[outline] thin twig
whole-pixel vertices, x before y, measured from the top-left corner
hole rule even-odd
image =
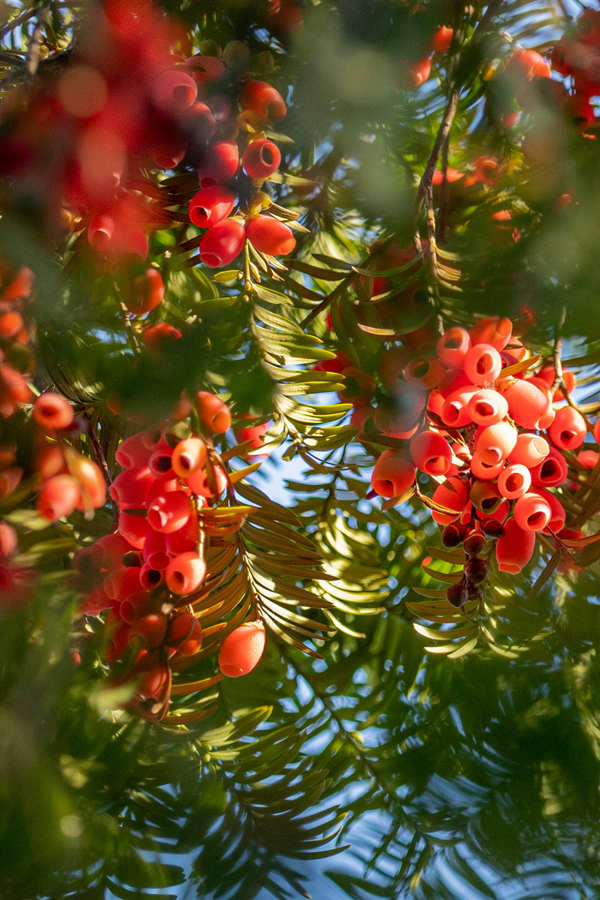
[[[37,14],[39,8],[35,7],[23,11],[0,28],[0,41],[3,40],[6,35],[16,28],[22,25]]]
[[[36,74],[40,61],[40,54],[43,35],[43,32],[49,16],[49,10],[48,6],[43,6],[37,10],[37,21],[30,39],[27,51],[26,60],[26,67],[30,77]]]
[[[442,181],[440,189],[440,212],[437,230],[437,239],[440,243],[444,241],[447,226],[449,209],[449,187],[447,174],[448,170],[449,142],[449,134],[442,146]]]
[[[315,307],[311,311],[300,323],[300,327],[304,329],[323,311],[328,307],[331,303],[350,283],[353,276],[350,276],[339,283],[333,291],[329,294]]]
[[[459,87],[454,87],[451,91],[444,114],[422,177],[419,184],[415,214],[415,218],[428,199],[431,205],[433,201],[432,194],[432,179],[443,144],[447,140],[457,111],[459,95]]]
[[[142,351],[138,336],[133,326],[131,316],[121,292],[119,286],[115,280],[113,284],[118,303],[121,311],[128,339],[129,344],[135,355],[140,355]]]

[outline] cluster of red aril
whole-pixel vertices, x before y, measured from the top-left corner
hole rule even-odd
[[[135,704],[147,718],[160,719],[166,715],[170,702],[173,669],[179,666],[183,657],[190,663],[202,652],[202,628],[194,612],[194,600],[201,594],[210,575],[207,571],[207,547],[212,532],[201,511],[219,504],[219,499],[229,484],[227,473],[212,445],[209,434],[223,434],[232,426],[228,406],[216,394],[197,392],[196,410],[203,433],[178,439],[168,424],[161,428],[142,431],[122,441],[115,456],[123,470],[111,483],[110,494],[119,511],[116,531],[79,552],[75,560],[78,588],[87,594],[80,611],[91,616],[109,610],[104,626],[107,635],[106,662],[126,672],[122,679],[135,685]],[[245,623],[228,634],[220,649],[219,664],[222,673],[229,676],[245,675],[257,665],[265,646],[265,632],[261,623]]]
[[[22,268],[16,272],[9,266],[0,261],[0,416],[5,419],[9,418],[19,409],[22,404],[30,402],[33,396],[28,384],[28,376],[33,368],[33,357],[30,346],[32,327],[31,323],[27,321],[26,308],[31,299],[33,280],[33,273],[28,268]]]
[[[88,30],[79,42],[77,53],[52,84],[38,87],[30,95],[18,88],[9,98],[0,135],[0,168],[16,185],[20,178],[27,191],[39,184],[39,199],[55,227],[66,224],[73,232],[85,230],[90,246],[108,263],[146,259],[149,233],[171,225],[180,218],[173,210],[173,198],[151,173],[156,170],[197,169],[201,188],[188,204],[191,222],[206,230],[200,245],[201,261],[210,266],[226,265],[240,253],[246,236],[259,251],[273,255],[289,253],[296,244],[291,229],[277,216],[262,214],[272,203],[260,189],[265,179],[277,171],[282,156],[276,144],[265,135],[272,123],[286,116],[286,106],[279,92],[267,82],[249,78],[244,69],[249,51],[236,41],[215,54],[190,55],[191,46],[184,32],[151,3],[132,0],[110,0],[92,14]],[[47,153],[50,144],[60,152]]]
[[[189,220],[197,227],[205,230],[199,242],[200,258],[209,267],[225,266],[234,261],[241,251],[247,238],[259,252],[274,256],[289,254],[294,248],[296,242],[291,228],[277,216],[263,213],[271,207],[271,200],[263,190],[264,184],[280,167],[281,153],[276,143],[267,136],[272,123],[286,116],[286,105],[279,92],[267,82],[250,79],[236,84],[238,96],[229,98],[228,115],[223,111],[217,126],[211,136],[198,171],[200,190],[195,193],[188,205]],[[221,61],[214,57],[205,57],[216,63]]]
[[[435,53],[442,55],[447,53],[452,43],[454,32],[452,27],[442,25],[437,29],[432,38],[430,44],[430,49],[427,55],[413,64],[409,70],[409,78],[411,86],[418,87],[430,78],[433,58]]]
[[[40,487],[36,508],[42,516],[53,521],[68,515],[76,508],[87,514],[104,505],[106,498],[105,482],[99,467],[67,443],[66,439],[74,426],[74,411],[66,398],[54,392],[46,392],[38,397],[33,404],[32,417],[37,427],[35,437],[37,448],[35,460],[35,478]],[[27,414],[25,408],[35,399],[29,381],[33,365],[33,356],[29,345],[32,328],[27,321],[26,306],[31,296],[33,275],[26,267],[16,272],[3,264],[0,273],[3,283],[0,304],[0,414],[7,424],[0,450],[0,497],[9,498],[22,482],[25,468],[18,464],[16,442],[10,439],[11,424]],[[25,600],[32,573],[14,564],[18,541],[15,529],[5,520],[0,525],[0,592],[2,596],[2,608],[12,608]]]
[[[37,474],[42,483],[36,509],[45,518],[54,521],[69,515],[76,509],[89,516],[94,509],[102,508],[106,501],[106,486],[103,474],[97,464],[68,445],[64,439],[74,425],[74,411],[68,400],[58,393],[49,391],[38,396],[33,406],[33,418],[44,434],[38,434],[38,447],[35,464]]]
[[[562,37],[554,47],[552,54],[552,65],[557,72],[571,80],[572,88],[565,103],[569,106],[574,118],[585,128],[596,120],[594,108],[590,102],[591,98],[600,94],[600,11],[586,8],[580,14],[571,33]]]
[[[109,257],[145,259],[148,251],[148,233],[171,222],[164,209],[164,197],[154,181],[143,174],[156,166],[163,138],[181,130],[177,107],[171,105],[164,86],[165,72],[174,63],[173,47],[183,52],[185,37],[153,4],[131,0],[111,0],[91,12],[86,32],[81,35],[76,52],[54,80],[40,79],[29,92],[19,87],[7,97],[0,142],[0,156],[2,172],[11,176],[12,188],[18,193],[20,184],[36,200],[55,230],[66,225],[75,232],[86,228],[89,244]]]
[[[0,440],[0,498],[8,500],[22,481],[23,469],[18,463],[16,442],[11,434],[11,427],[22,407],[34,398],[28,381],[34,364],[30,346],[32,328],[27,316],[27,307],[32,297],[33,273],[25,267],[17,271],[2,262],[0,266],[0,418],[4,421]],[[0,611],[19,607],[26,601],[31,583],[33,572],[15,563],[18,546],[17,531],[6,521],[0,521]]]
[[[402,369],[403,386],[409,396],[410,409],[396,425],[382,429],[388,436],[407,442],[399,449],[386,449],[378,458],[370,481],[374,494],[399,501],[415,491],[432,510],[433,519],[442,527],[442,541],[447,547],[464,547],[466,558],[463,580],[448,589],[448,600],[459,607],[477,596],[488,571],[489,541],[494,541],[498,570],[517,574],[531,560],[538,531],[561,544],[578,536],[565,526],[566,515],[561,500],[561,490],[568,489],[569,455],[583,445],[588,429],[586,420],[567,399],[558,385],[563,383],[570,399],[575,377],[567,370],[557,380],[553,364],[536,369],[536,359],[513,333],[511,320],[494,317],[480,320],[470,331],[459,327],[451,328],[438,339],[436,356],[414,358]],[[418,473],[428,476],[437,484],[430,498],[418,489]],[[594,464],[598,456],[585,448],[578,459],[581,466]]]

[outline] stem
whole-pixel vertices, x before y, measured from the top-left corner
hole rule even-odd
[[[112,481],[106,458],[95,431],[98,421],[96,416],[93,420],[90,416],[86,416],[87,422],[87,428],[86,433],[95,461],[102,471],[107,488],[110,488]],[[111,502],[113,513],[113,527],[116,528],[119,516],[119,508],[117,503],[111,497]]]
[[[458,108],[459,92],[458,87],[452,87],[447,105],[423,174],[418,187],[415,219],[424,205],[433,207],[433,196],[432,179],[443,144],[447,141]]]
[[[13,18],[3,26],[0,29],[0,41],[3,40],[6,35],[16,28],[22,25],[35,15],[36,15],[39,9],[34,7],[23,11],[18,15]]]
[[[116,280],[113,284],[118,303],[120,308],[128,339],[129,344],[135,355],[140,355],[142,351],[138,336],[134,330],[131,315],[124,300]]]
[[[449,210],[449,187],[447,179],[449,147],[449,135],[442,145],[442,166],[443,178],[440,190],[440,212],[437,233],[437,239],[440,243],[444,241],[447,226]]]
[[[250,270],[250,265],[249,242],[246,240],[244,244],[244,264],[243,275],[244,295],[244,299],[248,301],[252,292],[252,282]]]
[[[350,283],[353,276],[349,276],[342,281],[341,281],[333,291],[329,294],[316,306],[309,313],[300,323],[300,327],[304,329],[323,311],[327,308],[334,299],[345,290]]]
[[[49,14],[49,10],[48,6],[44,6],[36,10],[37,16],[37,20],[28,46],[26,58],[26,66],[28,74],[33,77],[36,73],[40,62],[40,52],[44,28]]]

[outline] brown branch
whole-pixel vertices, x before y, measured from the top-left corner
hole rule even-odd
[[[34,8],[26,9],[18,15],[13,18],[0,28],[0,41],[3,40],[6,35],[16,28],[22,25],[35,15],[37,14],[39,8],[35,7]]]
[[[36,73],[40,62],[40,54],[44,28],[45,28],[49,15],[49,9],[46,5],[37,10],[37,21],[31,36],[27,50],[26,61],[26,66],[28,74],[33,77]]]
[[[445,111],[422,177],[419,183],[415,213],[415,219],[424,205],[433,206],[433,196],[432,179],[443,144],[447,140],[457,111],[459,95],[459,90],[456,86],[451,91]]]
[[[449,186],[447,178],[449,149],[449,135],[442,145],[442,169],[443,177],[440,189],[440,212],[437,230],[437,238],[438,242],[443,242],[445,235],[448,221],[449,209]]]
[[[330,304],[349,284],[353,276],[348,276],[336,286],[336,288],[329,294],[315,307],[311,311],[302,321],[299,326],[303,329],[306,328],[319,314],[327,308]]]

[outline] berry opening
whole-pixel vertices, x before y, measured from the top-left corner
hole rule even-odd
[[[268,166],[272,165],[275,161],[275,156],[271,148],[267,144],[261,148],[260,155],[261,162]]]
[[[478,401],[475,405],[475,410],[477,415],[481,417],[488,417],[493,415],[495,411],[492,404],[486,401]]]
[[[547,519],[546,515],[542,512],[537,511],[533,513],[527,517],[527,522],[529,526],[532,530],[540,530],[545,526]]]
[[[446,473],[448,469],[448,462],[446,458],[442,456],[437,455],[427,458],[425,465],[425,470],[428,474],[437,475],[442,475]]]
[[[477,361],[476,366],[476,370],[478,374],[483,375],[487,374],[492,370],[493,366],[493,360],[490,354],[483,354]]]
[[[515,472],[507,477],[505,484],[507,489],[509,493],[512,493],[521,490],[523,483],[523,477]]]
[[[552,459],[547,459],[542,465],[540,472],[540,477],[543,479],[552,479],[559,474],[559,468],[556,462]]]
[[[493,496],[482,499],[480,504],[483,512],[490,513],[494,511],[499,504],[501,498]]]

